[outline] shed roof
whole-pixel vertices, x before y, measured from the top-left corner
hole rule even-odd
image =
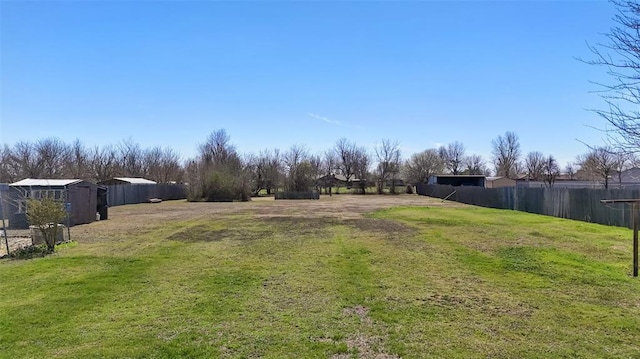
[[[114,179],[133,184],[156,184],[157,182],[150,180],[142,178],[132,177],[115,177]]]
[[[73,184],[78,183],[83,181],[79,179],[34,179],[28,178],[17,182],[10,184],[10,186],[32,186],[55,187],[62,187]]]
[[[440,175],[435,175],[432,177],[449,178],[486,178],[486,176],[484,175],[463,175],[443,174],[438,174]]]

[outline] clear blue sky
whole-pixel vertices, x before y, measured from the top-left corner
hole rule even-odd
[[[602,145],[604,135],[590,126],[604,128],[604,122],[585,109],[604,106],[589,81],[608,81],[604,69],[585,65],[574,58],[591,56],[585,43],[604,41],[603,35],[613,24],[614,7],[606,1],[582,1],[348,2],[78,1],[0,1],[1,140],[4,144],[55,136],[68,142],[78,138],[89,146],[113,144],[130,137],[145,147],[170,145],[186,158],[194,155],[197,145],[214,129],[225,128],[240,152],[256,152],[264,148],[286,148],[300,143],[315,153],[331,147],[342,136],[369,147],[384,138],[399,140],[406,155],[457,140],[490,162],[491,140],[509,130],[519,135],[523,153],[535,150],[555,155],[563,165],[587,149],[580,141]]]

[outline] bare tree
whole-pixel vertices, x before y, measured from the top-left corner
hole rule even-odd
[[[618,179],[618,183],[622,183],[622,175],[623,171],[627,169],[632,157],[630,153],[618,150],[613,153],[614,159],[614,170],[616,174]]]
[[[335,150],[326,150],[323,156],[322,169],[323,174],[328,175],[335,174],[338,170],[340,160],[337,156]]]
[[[68,148],[68,153],[64,160],[64,172],[69,178],[78,179],[92,179],[91,171],[90,154],[84,144],[77,138]]]
[[[445,147],[444,146],[439,148],[439,154],[443,160],[446,168],[451,174],[455,175],[459,175],[462,169],[465,156],[465,148],[463,144],[457,141],[449,144]]]
[[[45,178],[60,178],[64,177],[64,166],[68,152],[67,147],[63,142],[56,138],[46,138],[36,142],[34,148],[39,162],[42,166],[41,176]]]
[[[411,184],[426,183],[431,175],[441,174],[444,170],[444,164],[436,149],[429,149],[422,152],[414,154],[403,164],[403,175],[406,181]]]
[[[520,155],[520,146],[518,137],[515,132],[507,131],[504,136],[500,135],[496,139],[492,140],[492,153],[497,177],[498,176],[504,176],[510,178],[516,178],[518,171]]]
[[[569,176],[569,180],[574,180],[576,175],[575,167],[574,166],[573,162],[568,162],[566,166],[565,165],[565,170],[564,170],[567,176]]]
[[[321,175],[323,170],[322,167],[322,157],[319,155],[310,155],[308,159],[311,169],[311,175],[314,183],[314,185],[316,181]]]
[[[237,157],[237,153],[235,147],[230,144],[230,138],[224,129],[220,129],[213,132],[208,136],[206,141],[202,144],[199,147],[201,159],[207,164],[221,165],[225,164],[228,160]]]
[[[101,148],[97,146],[92,151],[90,157],[90,166],[93,176],[98,182],[110,179],[116,176],[118,172],[117,153],[115,149],[111,146],[105,146]]]
[[[578,162],[584,175],[589,176],[586,178],[595,179],[603,179],[605,188],[608,188],[611,175],[614,170],[616,165],[616,161],[614,153],[610,147],[599,147],[591,150],[586,154],[578,157]]]
[[[542,153],[538,151],[529,152],[526,157],[524,163],[525,168],[527,172],[527,180],[539,181],[543,178],[544,166],[547,159]]]
[[[14,182],[18,180],[16,175],[14,172],[14,166],[12,166],[12,161],[10,157],[10,151],[9,146],[5,144],[4,146],[0,147],[0,183],[10,183]]]
[[[255,162],[253,170],[255,171],[254,178],[254,187],[253,192],[257,194],[264,188],[268,194],[272,194],[274,190],[277,190],[282,176],[282,170],[281,157],[278,149],[272,150],[267,149],[260,152],[254,159]]]
[[[10,162],[11,172],[13,172],[16,178],[40,178],[42,175],[44,166],[38,157],[37,151],[35,147],[32,143],[22,141],[17,143],[9,150],[8,155]]]
[[[612,80],[609,84],[597,83],[602,90],[601,95],[606,104],[605,109],[594,111],[612,127],[609,132],[611,142],[626,152],[637,152],[640,148],[640,45],[640,3],[632,0],[613,0],[612,3],[619,9],[613,19],[616,24],[606,36],[608,42],[589,47],[595,56],[594,60],[585,62],[598,66],[603,66]]]
[[[201,200],[216,201],[249,200],[251,189],[251,164],[244,161],[236,151],[224,129],[220,129],[210,134],[205,142],[199,146],[199,154],[197,158],[187,163],[185,175],[189,182],[188,193],[188,200],[195,201]]]
[[[147,150],[143,153],[142,165],[144,177],[155,181],[159,183],[169,183],[173,181],[178,182],[182,181],[183,172],[180,163],[180,157],[177,152],[170,148],[162,148],[157,146]]]
[[[383,139],[380,145],[375,146],[375,153],[378,163],[376,170],[377,180],[376,178],[377,186],[377,190],[379,194],[383,194],[384,187],[386,182],[391,178],[391,185],[390,189],[391,193],[395,193],[395,182],[398,172],[399,174],[400,160],[400,146],[398,142],[387,139]]]
[[[354,143],[350,142],[345,138],[341,138],[336,142],[335,149],[336,155],[338,159],[337,168],[340,173],[345,177],[347,182],[350,182],[355,173],[357,162],[356,154],[357,150],[357,147]]]
[[[359,179],[358,183],[362,194],[366,194],[366,188],[368,185],[369,173],[370,175],[369,168],[371,165],[371,159],[367,151],[364,147],[356,147],[353,154],[354,164],[354,172],[355,176]]]
[[[474,154],[465,157],[463,161],[464,167],[463,173],[469,175],[486,175],[487,171],[486,164],[483,158],[479,155]]]
[[[339,165],[340,161],[334,149],[329,149],[323,154],[321,166],[321,173],[325,176],[333,177],[339,170]],[[322,184],[324,187],[328,187],[330,197],[332,194],[333,180],[334,179],[330,178]]]
[[[140,177],[144,175],[144,152],[138,143],[130,138],[119,143],[117,147],[118,153],[118,171],[120,175],[128,177]]]
[[[298,145],[294,145],[282,156],[286,174],[285,185],[288,191],[303,191],[303,183],[307,182],[302,174],[306,174],[311,171],[308,167],[301,168],[301,164],[304,162],[308,163],[308,152],[304,146]],[[301,174],[297,173],[302,170]]]
[[[555,158],[551,155],[543,158],[542,171],[543,180],[548,187],[552,187],[554,184],[557,178],[560,174],[560,169]]]

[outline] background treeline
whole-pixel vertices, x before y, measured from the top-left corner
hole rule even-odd
[[[4,145],[0,150],[0,182],[9,183],[26,178],[38,178],[57,179],[64,178],[89,180],[95,182],[106,180],[115,177],[145,177],[159,182],[182,181],[184,176],[184,169],[179,154],[172,149],[156,147],[145,149],[131,139],[123,141],[116,145],[88,147],[78,140],[72,143],[65,143],[55,138],[47,138],[32,142],[18,142],[12,146]]]
[[[400,143],[383,138],[371,151],[345,138],[338,139],[334,146],[320,153],[312,153],[303,146],[295,145],[285,150],[265,149],[257,153],[241,154],[235,147],[224,129],[212,132],[199,146],[195,158],[183,159],[174,149],[161,147],[143,148],[130,138],[114,145],[89,147],[78,140],[68,144],[55,138],[47,138],[31,142],[22,141],[11,145],[6,144],[0,148],[0,183],[10,183],[26,178],[74,178],[97,182],[116,177],[143,177],[162,183],[187,183],[189,200],[245,200],[259,193],[271,194],[280,190],[299,192],[330,185],[328,179],[338,176],[342,183],[352,183],[355,191],[365,193],[367,188],[375,187],[378,193],[399,192],[398,183],[412,184],[425,182],[432,174],[494,175],[544,181],[551,187],[561,173],[573,179],[601,181],[606,185],[614,176],[635,163],[634,158],[606,147],[593,148],[569,163],[562,172],[554,156],[535,151],[522,156],[518,136],[511,131],[499,136],[491,142],[492,150],[491,166],[478,154],[467,154],[463,144],[458,142],[412,154],[407,158],[402,158]]]

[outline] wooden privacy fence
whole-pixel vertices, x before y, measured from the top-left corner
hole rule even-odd
[[[275,195],[275,200],[284,199],[313,199],[318,200],[319,198],[319,192],[313,191],[303,191],[299,192],[291,191],[286,191],[284,192],[277,192]]]
[[[491,188],[438,185],[418,184],[416,190],[418,194],[439,198],[444,198],[448,196],[448,200],[485,207],[515,210],[589,222],[631,228],[632,226],[632,211],[630,206],[616,206],[599,203],[604,199],[626,199],[633,198],[640,199],[640,188],[610,189],[579,189],[557,188],[523,188],[515,187]]]
[[[142,203],[149,202],[150,199],[157,198],[164,200],[169,200],[186,199],[186,189],[184,185],[178,184],[127,184],[125,185],[112,185],[106,186],[108,190],[107,194],[108,198],[108,205],[111,207],[120,205]]]

